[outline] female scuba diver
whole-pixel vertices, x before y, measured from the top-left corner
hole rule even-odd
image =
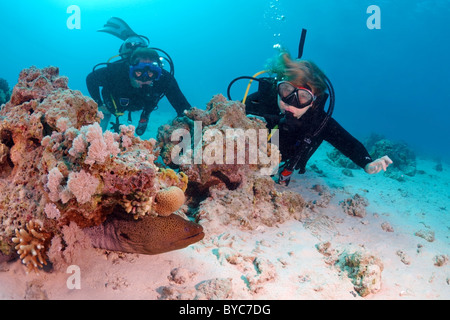
[[[292,60],[288,53],[284,52],[275,59],[270,67],[272,73],[277,74],[278,81],[265,93],[270,97],[265,97],[261,90],[249,96],[246,101],[247,113],[253,114],[252,110],[261,109],[268,110],[272,113],[276,110],[281,117],[277,124],[279,129],[279,148],[284,164],[278,178],[278,183],[288,186],[293,171],[297,169],[301,173],[305,172],[306,163],[324,140],[328,142],[356,164],[370,174],[374,174],[386,169],[393,162],[387,155],[373,161],[363,144],[346,131],[329,113],[325,112],[325,104],[330,94],[333,105],[334,103],[334,93],[325,74],[313,63],[305,60]],[[268,120],[269,127],[275,125],[274,114],[265,114],[258,113]],[[273,105],[278,104],[278,109]]]

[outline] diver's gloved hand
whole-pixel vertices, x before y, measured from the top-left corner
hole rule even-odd
[[[368,174],[375,174],[381,171],[381,170],[386,171],[387,167],[393,163],[393,161],[386,155],[366,165],[364,169]]]

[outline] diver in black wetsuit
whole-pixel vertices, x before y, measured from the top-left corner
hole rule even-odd
[[[287,53],[282,53],[274,64],[273,72],[278,74],[277,78],[284,81],[269,81],[261,86],[266,88],[250,95],[245,102],[247,114],[254,114],[265,118],[270,129],[279,126],[279,148],[285,165],[278,178],[280,184],[288,185],[293,171],[297,169],[300,173],[304,173],[307,162],[323,141],[327,141],[369,174],[374,174],[386,169],[392,162],[387,155],[374,161],[361,143],[344,129],[332,116],[326,119],[325,104],[329,96],[326,92],[327,88],[327,78],[316,65],[308,61],[292,60]]]
[[[117,63],[108,64],[107,67],[96,69],[88,75],[86,81],[88,90],[92,98],[97,102],[99,109],[103,112],[105,117],[102,122],[102,127],[105,131],[112,113],[117,117],[117,122],[112,124],[115,131],[119,130],[118,117],[124,114],[125,111],[134,111],[143,110],[141,114],[139,123],[135,133],[142,135],[146,130],[150,114],[157,106],[160,99],[165,95],[176,111],[178,116],[182,115],[184,110],[192,108],[181,91],[174,77],[167,71],[162,68],[161,61],[157,51],[149,48],[139,48],[134,51],[129,60],[125,59]],[[104,87],[103,88],[100,95],[100,87]]]

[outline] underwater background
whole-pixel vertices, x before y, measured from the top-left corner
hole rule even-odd
[[[0,54],[0,78],[6,79],[11,88],[16,84],[20,70],[34,65],[40,68],[52,65],[60,68],[60,74],[69,77],[69,87],[89,96],[84,80],[95,65],[117,54],[122,41],[109,34],[97,32],[112,16],[123,18],[136,33],[150,37],[150,46],[163,49],[170,54],[175,64],[175,76],[190,105],[203,109],[212,96],[218,93],[226,94],[228,84],[236,77],[245,75],[250,76],[264,69],[266,61],[278,53],[274,48],[280,45],[296,57],[301,29],[308,29],[303,58],[314,61],[327,75],[333,83],[336,94],[335,119],[361,141],[373,132],[393,140],[406,142],[418,154],[449,161],[450,79],[450,65],[448,58],[450,31],[447,20],[450,15],[450,0],[249,0],[245,1],[229,0],[125,0],[48,0],[43,1],[1,1],[0,6],[1,49]],[[155,112],[151,116],[152,125],[143,138],[155,137],[156,128],[175,116],[175,112],[164,98]],[[381,29],[369,29],[366,22],[372,16],[367,10],[372,4],[380,7]],[[76,4],[80,9],[80,29],[68,29],[67,22],[73,13],[67,8]],[[231,88],[232,99],[242,100],[247,82],[241,81]],[[258,87],[254,83],[251,92]],[[137,121],[137,114],[132,118]]]

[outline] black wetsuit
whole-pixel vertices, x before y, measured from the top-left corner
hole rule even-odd
[[[147,120],[151,112],[156,108],[159,101],[164,94],[176,111],[178,116],[182,115],[184,110],[190,109],[190,105],[180,89],[174,77],[167,71],[163,69],[162,74],[158,80],[153,82],[152,86],[146,86],[142,88],[134,88],[131,84],[129,76],[129,65],[123,62],[109,64],[107,67],[97,69],[88,75],[86,79],[87,88],[92,98],[100,105],[105,104],[109,111],[113,114],[122,113],[126,111],[132,111],[143,110],[141,120],[144,116]],[[104,87],[103,88],[100,95],[100,87]]]
[[[279,147],[283,161],[288,161],[299,155],[299,160],[296,164],[295,169],[298,169],[300,173],[305,173],[305,168],[308,161],[323,141],[327,141],[351,160],[357,165],[363,168],[369,163],[373,161],[363,144],[346,131],[335,119],[330,118],[318,135],[314,135],[317,129],[322,123],[326,115],[324,108],[326,101],[326,97],[316,100],[315,105],[308,110],[300,119],[296,119],[289,111],[285,115],[281,115],[278,106],[276,89],[272,89],[263,94],[257,92],[248,96],[246,103],[247,114],[255,114],[264,117],[268,123],[268,128],[272,129],[275,125],[279,125]]]

